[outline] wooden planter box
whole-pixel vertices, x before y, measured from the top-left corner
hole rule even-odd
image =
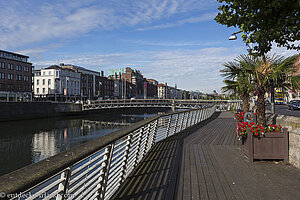
[[[288,149],[289,141],[289,135],[286,128],[284,128],[282,132],[268,132],[261,136],[253,136],[251,132],[248,130],[247,136],[248,137],[243,140],[242,150],[245,155],[249,158],[250,162],[254,162],[254,159],[259,159],[263,160],[268,159],[283,159],[285,164],[286,162],[287,164],[289,157],[289,147]]]

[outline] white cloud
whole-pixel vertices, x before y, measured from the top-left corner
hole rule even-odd
[[[211,13],[207,13],[201,16],[188,18],[180,20],[174,23],[169,23],[157,25],[152,26],[148,27],[138,28],[137,30],[141,31],[150,30],[160,29],[167,28],[175,27],[180,26],[184,24],[191,23],[197,23],[211,20],[215,17],[217,13],[215,12]]]
[[[162,51],[149,51],[129,53],[100,54],[90,55],[74,55],[64,56],[59,58],[60,62],[78,65],[94,70],[102,70],[106,71],[113,68],[121,68],[127,66],[141,70],[145,77],[156,79],[161,82],[167,82],[171,85],[177,84],[180,88],[187,89],[198,89],[207,92],[211,92],[215,89],[219,91],[222,86],[222,79],[219,75],[219,71],[222,67],[222,63],[231,60],[241,52],[241,48],[228,50],[227,48],[205,48],[198,50],[180,50],[172,51],[174,50]],[[57,60],[47,60],[34,63],[35,66],[45,67],[53,64],[57,64]]]
[[[24,45],[47,41],[54,39],[62,39],[76,37],[93,31],[110,30],[117,29],[123,26],[138,26],[150,25],[155,22],[168,19],[172,16],[176,17],[178,13],[185,13],[185,18],[178,21],[176,26],[186,23],[194,23],[211,18],[210,14],[204,15],[197,18],[191,18],[189,12],[197,10],[204,10],[210,7],[212,1],[180,0],[155,0],[151,1],[133,0],[122,1],[120,0],[100,1],[92,0],[85,0],[37,1],[34,0],[30,1],[23,0],[15,1],[13,0],[8,2],[4,1],[0,2],[0,48],[4,49],[20,47]],[[163,25],[153,28],[165,28],[165,26],[175,26],[171,24],[167,25]]]

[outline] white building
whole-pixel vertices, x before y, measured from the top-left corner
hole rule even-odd
[[[63,69],[58,66],[54,65],[47,68],[38,70],[35,70],[34,79],[34,92],[35,96],[42,96],[46,95],[55,94],[69,96],[80,95],[80,73],[78,73],[72,70],[68,69]]]
[[[168,88],[167,84],[159,84],[157,85],[158,97],[160,99],[168,99],[170,98],[169,93],[169,86]]]

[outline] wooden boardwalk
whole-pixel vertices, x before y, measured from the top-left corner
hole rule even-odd
[[[300,199],[300,170],[281,162],[261,161],[250,163],[241,153],[240,143],[237,139],[235,133],[236,126],[231,113],[224,112],[220,114],[215,114],[212,118],[181,134],[176,135],[156,144],[150,152],[136,169],[124,183],[112,199],[204,199],[253,199],[270,200],[268,199],[295,200]]]

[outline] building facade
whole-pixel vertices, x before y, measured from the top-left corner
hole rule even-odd
[[[97,95],[98,99],[110,99],[114,97],[114,80],[108,79],[107,77],[101,76],[96,76],[96,87]]]
[[[29,57],[24,55],[19,54],[0,50],[0,101],[32,101],[32,67],[33,69],[32,63],[29,62]]]
[[[61,63],[60,66],[61,67],[64,69],[70,69],[78,73],[80,73],[81,84],[80,88],[81,88],[80,94],[82,99],[97,99],[98,97],[98,90],[95,88],[99,85],[96,82],[96,77],[100,77],[101,75],[103,78],[103,70],[102,72],[92,71],[94,70],[89,70],[79,66],[68,64]]]
[[[157,85],[158,91],[158,98],[161,99],[168,99],[170,98],[169,93],[169,86],[168,88],[167,84],[159,84]]]
[[[61,66],[53,65],[44,69],[35,70],[34,77],[34,93],[35,97],[62,98],[60,97],[73,98],[79,98],[81,90],[80,91],[81,81],[80,73],[74,71],[70,69],[64,68],[59,67]]]
[[[152,79],[146,79],[146,82],[144,82],[144,99],[154,99],[158,98],[158,82],[156,80]]]
[[[113,69],[108,71],[108,76],[110,79],[123,80],[123,87],[125,87],[123,96],[137,97],[136,98],[140,99],[144,98],[144,94],[145,84],[144,84],[146,81],[143,76],[141,72],[138,70],[132,69],[129,67],[121,69]],[[133,89],[135,93],[133,94],[127,91],[133,91]],[[134,87],[129,85],[134,85]],[[127,88],[128,86],[129,88],[129,89]]]

